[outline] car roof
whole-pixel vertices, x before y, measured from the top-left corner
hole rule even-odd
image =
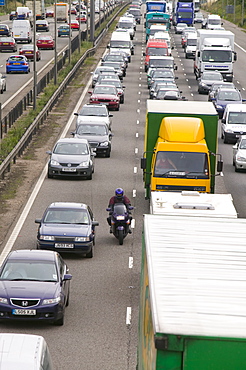
[[[11,251],[7,257],[8,260],[13,259],[34,259],[48,261],[54,261],[56,258],[58,254],[57,252],[45,250],[29,249],[22,249],[18,250],[15,250]]]
[[[61,138],[63,139],[59,139],[55,145],[58,143],[63,143],[61,142],[68,143],[73,143],[78,144],[83,143],[88,144],[88,140],[86,139],[69,138],[68,138]]]
[[[81,109],[85,107],[87,107],[94,108],[92,107],[96,108],[100,107],[104,107],[106,111],[107,110],[108,112],[107,106],[104,104],[85,104]]]
[[[83,203],[71,202],[54,202],[49,205],[47,209],[56,208],[66,208],[71,209],[69,208],[78,209],[87,209],[88,207],[87,205]],[[83,139],[78,139],[81,140]]]
[[[242,112],[246,112],[246,104],[242,104],[238,103],[240,104],[227,104],[226,109],[227,111]]]

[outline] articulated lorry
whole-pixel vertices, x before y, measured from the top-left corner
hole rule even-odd
[[[214,193],[216,169],[217,143],[218,116],[212,102],[184,101],[167,101],[147,100],[147,106],[144,155],[141,161],[141,167],[144,173],[144,181],[146,192],[146,199],[149,199],[151,191],[181,191],[186,190],[210,193]],[[219,174],[222,170],[222,161],[218,159],[217,168]]]
[[[237,59],[237,55],[234,49],[234,33],[230,31],[220,30],[207,30],[201,29],[197,31],[197,47],[195,55],[194,68],[194,73],[198,79],[204,71],[217,71],[221,72],[225,81],[232,82],[233,78],[233,64]]]
[[[162,215],[144,215],[144,224],[141,275],[141,292],[139,316],[138,370],[246,370],[246,313],[245,309],[246,295],[246,251],[245,247],[246,231],[246,220],[237,218],[170,216],[166,217]]]

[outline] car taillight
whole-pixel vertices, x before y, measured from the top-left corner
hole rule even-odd
[[[14,43],[12,42],[10,42],[10,45],[14,45]]]
[[[28,63],[26,62],[22,63],[25,65],[28,65]]]
[[[10,65],[9,61],[8,63],[7,61],[6,65]]]

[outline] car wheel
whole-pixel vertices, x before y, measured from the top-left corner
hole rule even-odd
[[[62,317],[54,322],[54,325],[59,326],[63,326],[64,324],[64,313],[63,311]]]
[[[4,91],[2,87],[0,93],[3,94],[3,90]]]
[[[186,55],[185,53],[185,58],[188,59],[187,53]]]
[[[123,97],[120,102],[122,104],[124,104],[124,97]]]
[[[48,178],[53,178],[53,175],[50,174],[48,170],[47,175]]]
[[[235,166],[235,162],[233,158],[233,166]]]
[[[94,252],[94,247],[93,244],[90,252],[86,254],[86,258],[93,258]]]
[[[228,141],[225,135],[224,136],[224,143],[227,144],[228,142]]]
[[[69,300],[70,296],[69,298],[70,294],[68,291],[68,293],[66,303],[66,308],[69,304]]]
[[[114,110],[119,111],[120,107],[119,109],[119,106]]]
[[[92,180],[92,171],[91,173],[88,177],[87,175],[87,180]]]
[[[235,172],[239,172],[239,170],[236,165],[235,163]]]

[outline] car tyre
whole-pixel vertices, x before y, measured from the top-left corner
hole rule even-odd
[[[63,311],[62,317],[54,322],[54,325],[59,326],[63,326],[64,324],[64,313]]]
[[[111,154],[111,149],[108,149],[105,155],[106,158],[109,158]]]
[[[120,107],[119,109],[119,106],[114,110],[119,111]]]
[[[66,303],[66,307],[69,306],[69,302],[70,294],[69,291],[67,296]]]
[[[53,178],[53,175],[50,174],[48,170],[47,175],[48,178]]]
[[[91,173],[88,177],[87,175],[87,180],[92,180],[92,171]]]
[[[94,246],[93,244],[90,252],[86,254],[86,258],[93,258],[94,252]]]
[[[120,102],[122,104],[124,104],[124,97],[123,97]]]
[[[239,170],[236,165],[235,163],[235,172],[239,172]]]

